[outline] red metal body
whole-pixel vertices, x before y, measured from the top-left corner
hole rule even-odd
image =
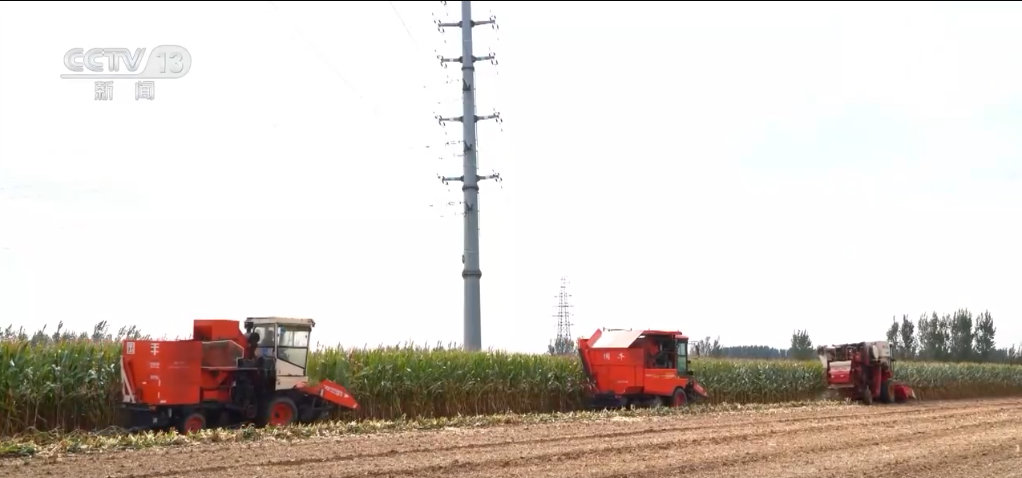
[[[356,410],[359,404],[342,386],[327,380],[309,386],[304,375],[308,345],[278,344],[279,337],[260,338],[256,329],[273,332],[279,330],[282,338],[298,334],[307,339],[313,324],[312,320],[263,318],[245,321],[251,330],[245,335],[236,320],[194,320],[193,339],[168,341],[150,340],[126,340],[122,342],[121,362],[123,404],[129,415],[129,427],[150,429],[176,427],[180,432],[193,431],[209,425],[227,426],[248,423],[259,425],[285,425],[295,421],[312,421],[326,417],[336,408]],[[268,344],[271,351],[288,350],[289,354],[258,355],[257,348]],[[300,357],[301,363],[283,364],[281,358]]]
[[[707,393],[697,381],[689,368],[688,351],[688,338],[679,331],[639,330],[598,330],[589,338],[579,338],[578,346],[583,368],[588,378],[588,392],[591,406],[620,407],[632,405],[649,406],[659,403],[669,406],[681,406],[707,397]]]
[[[900,403],[917,397],[911,387],[894,380],[893,358],[889,342],[883,341],[874,341],[835,345],[818,348],[819,357],[824,367],[828,388],[851,400],[861,401],[868,405],[878,400],[884,403]]]

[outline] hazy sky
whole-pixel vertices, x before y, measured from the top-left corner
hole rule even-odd
[[[479,115],[499,110],[505,122],[480,125],[480,175],[500,171],[503,183],[484,182],[480,196],[483,346],[541,352],[555,333],[555,299],[561,275],[570,278],[576,335],[604,326],[677,328],[695,337],[720,336],[723,343],[786,346],[793,328],[807,328],[815,343],[881,339],[894,314],[949,313],[960,307],[993,313],[1001,346],[1022,341],[1022,227],[1022,61],[1022,8],[1012,3],[866,3],[474,2],[477,21],[496,14],[501,30],[476,27],[477,53],[496,52],[500,65],[477,65]],[[459,2],[454,2],[328,2],[274,2],[164,2],[0,3],[0,324],[89,329],[95,321],[136,325],[153,334],[188,335],[191,319],[279,315],[316,318],[313,341],[352,345],[462,341],[462,220],[456,207],[430,207],[460,200],[460,185],[441,185],[436,175],[461,175],[457,124],[442,128],[433,115],[458,116],[461,111],[457,64],[441,69],[433,51],[459,57],[459,30],[437,31],[432,19],[459,20]],[[133,79],[115,80],[113,101],[94,101],[94,79],[62,79],[64,54],[71,48],[152,48],[164,44],[185,46],[194,60],[187,77],[155,81],[155,100],[135,100]]]

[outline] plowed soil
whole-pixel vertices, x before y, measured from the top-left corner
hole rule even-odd
[[[934,402],[915,404],[782,409],[752,412],[529,425],[301,440],[290,443],[261,441],[243,444],[191,446],[87,455],[0,461],[0,476],[25,477],[186,477],[190,478],[317,477],[652,477],[861,477],[866,476],[984,478],[1022,477],[1022,399]]]

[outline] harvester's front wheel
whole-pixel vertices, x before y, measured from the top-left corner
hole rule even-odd
[[[688,402],[688,398],[685,390],[681,388],[677,388],[674,393],[670,399],[670,406],[674,408],[680,408],[686,406]]]
[[[206,427],[206,420],[204,415],[199,412],[194,412],[183,416],[179,421],[176,428],[179,433],[183,435],[200,431],[201,430]]]
[[[297,407],[293,400],[285,396],[278,396],[273,398],[267,403],[263,412],[260,422],[265,425],[280,427],[289,425],[295,421],[298,415]]]
[[[888,404],[894,403],[895,400],[893,386],[893,379],[889,379],[881,383],[880,396],[881,403]]]

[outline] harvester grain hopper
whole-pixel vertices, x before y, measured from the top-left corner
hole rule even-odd
[[[707,398],[707,391],[695,380],[688,357],[688,338],[679,331],[641,330],[613,330],[597,330],[590,338],[579,338],[578,348],[583,368],[587,379],[587,405],[592,408],[617,408],[631,406],[647,407],[659,404],[675,408]]]

